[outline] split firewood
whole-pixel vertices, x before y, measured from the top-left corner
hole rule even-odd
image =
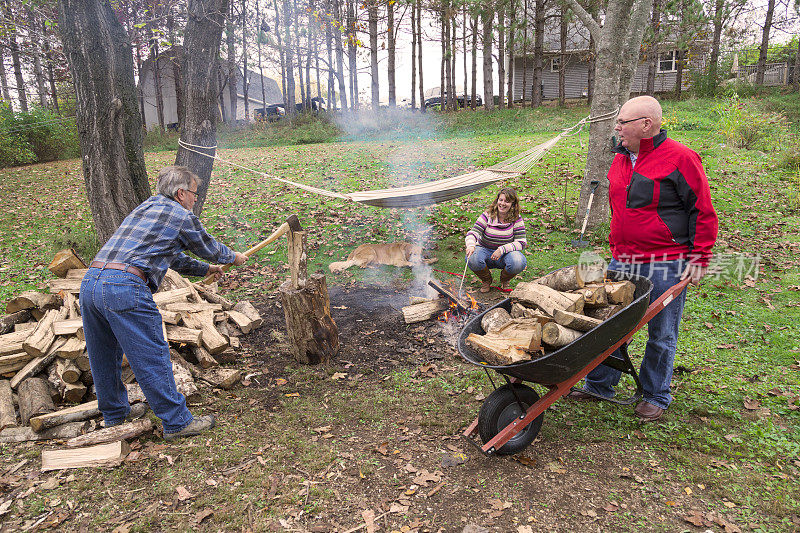
[[[32,322],[19,323],[14,325],[14,332],[25,332],[32,333],[34,329],[38,326],[36,321],[30,321]]]
[[[229,344],[226,338],[219,333],[214,324],[213,315],[213,311],[201,311],[203,312],[190,313],[183,316],[183,321],[186,327],[201,331],[201,342],[203,347],[212,355],[223,351],[227,348]]]
[[[183,357],[178,351],[174,349],[170,349],[170,356],[171,360],[184,368],[189,371],[189,372],[194,379],[198,379],[202,373],[201,369],[196,366]],[[200,346],[195,349],[204,350]]]
[[[492,365],[508,365],[513,363],[531,360],[531,355],[522,348],[493,338],[487,335],[478,335],[473,333],[467,337],[466,343],[474,348],[484,359],[488,363]]]
[[[182,314],[176,311],[170,311],[165,309],[159,308],[162,319],[165,324],[176,325],[180,324],[182,320]]]
[[[578,264],[575,269],[576,280],[580,289],[587,284],[596,283],[602,283],[606,277],[607,271],[607,263],[598,257],[598,261],[581,263]]]
[[[63,320],[67,313],[66,309],[63,307],[57,310],[49,310],[38,324],[36,328],[23,343],[23,349],[29,354],[34,357],[40,356],[46,353],[48,349],[53,343],[55,339],[55,334],[53,331],[53,325],[56,321]]]
[[[191,352],[194,356],[201,368],[206,369],[214,367],[219,366],[219,362],[205,348],[200,346],[196,347],[191,347]],[[216,353],[220,353],[225,350],[221,350]]]
[[[542,330],[542,341],[552,347],[559,347],[566,346],[584,334],[583,333],[560,325],[554,322],[545,325]]]
[[[263,323],[263,319],[257,309],[248,300],[243,300],[234,305],[233,310],[243,314],[252,320],[251,327],[251,331],[260,327]]]
[[[35,441],[40,440],[63,439],[70,439],[86,433],[91,424],[87,421],[71,422],[45,430],[41,432],[36,432],[28,426],[20,427],[10,427],[0,431],[0,443],[15,443]]]
[[[513,319],[508,312],[503,307],[497,307],[485,313],[481,320],[481,325],[485,333],[490,333],[498,329],[508,322],[509,322]]]
[[[439,315],[443,311],[449,308],[449,303],[443,298],[434,299],[436,300],[406,306],[401,309],[406,324],[410,324],[424,321]]]
[[[185,344],[193,346],[197,346],[201,345],[202,339],[202,331],[199,329],[194,329],[178,326],[166,326],[166,337],[169,342],[180,344]]]
[[[82,353],[73,359],[74,362],[82,372],[90,372],[90,362],[88,354],[85,350]]]
[[[526,349],[527,352],[538,350],[541,346],[542,324],[535,319],[522,318],[520,319],[513,319],[503,325],[490,335],[498,339],[503,339],[510,344],[518,345]]]
[[[55,411],[55,406],[52,400],[46,381],[42,378],[33,377],[25,379],[19,386],[18,391],[19,410],[21,425],[28,425],[31,420],[38,416],[44,416]]]
[[[240,312],[232,310],[226,312],[229,319],[240,329],[242,333],[246,334],[250,332],[255,322],[246,315]]]
[[[215,326],[219,333],[225,337],[229,340],[240,335],[240,331],[234,327],[228,322],[227,313],[219,322],[215,317]]]
[[[173,361],[172,364],[174,377],[177,390],[185,396],[187,403],[196,403],[201,399],[199,391],[190,372],[186,369]]]
[[[81,382],[88,387],[91,387],[94,383],[93,376],[91,372],[89,371],[83,371],[81,375]]]
[[[76,319],[80,319],[80,310],[78,298],[70,292],[61,292],[58,294],[63,300],[63,306],[68,309],[67,317],[65,317],[69,320]]]
[[[601,320],[596,319],[580,314],[557,310],[554,313],[555,322],[563,326],[579,331],[584,332],[588,331],[601,324]]]
[[[221,364],[231,364],[236,362],[237,356],[236,352],[233,348],[229,348],[224,351],[214,356],[217,361]],[[235,339],[232,336],[231,339]]]
[[[76,268],[74,269],[70,269],[67,273],[65,277],[71,279],[80,279],[82,280],[85,276],[89,268]]]
[[[7,302],[6,309],[6,313],[14,313],[23,310],[39,309],[43,311],[52,309],[56,309],[62,306],[62,300],[55,294],[49,294],[36,291],[26,291]]]
[[[607,320],[620,311],[625,307],[620,304],[599,308],[590,308],[585,310],[585,314],[589,317],[603,321]]]
[[[77,254],[74,249],[68,249],[62,250],[56,253],[48,268],[53,274],[60,278],[66,277],[67,273],[70,269],[81,269],[86,268],[86,264]]]
[[[153,422],[149,419],[143,419],[124,423],[110,428],[105,428],[83,435],[72,438],[65,442],[66,447],[71,448],[102,444],[110,442],[129,439],[137,437],[153,430]]]
[[[27,353],[23,351],[0,356],[0,375],[3,375],[17,372],[23,368],[31,361],[32,357]]]
[[[571,291],[580,288],[576,276],[576,266],[570,266],[555,271],[548,274],[535,280],[534,283],[541,284],[558,291]]]
[[[64,383],[64,387],[61,393],[64,400],[71,403],[76,403],[81,401],[84,397],[88,389],[84,383],[79,381],[75,383]]]
[[[153,298],[157,306],[162,307],[166,306],[167,304],[179,302],[187,302],[191,292],[188,287],[168,291],[153,293]]]
[[[214,386],[215,387],[227,390],[231,388],[242,379],[242,371],[240,370],[225,368],[211,368],[202,373],[201,379]]]
[[[211,290],[210,286],[197,283],[193,283],[192,285],[204,298],[210,302],[222,305],[224,310],[229,310],[234,307],[233,303]]]
[[[231,348],[238,349],[241,347],[241,342],[239,338],[234,336],[232,336],[228,338],[229,344]]]
[[[608,305],[608,298],[605,286],[601,285],[597,285],[595,286],[589,286],[573,291],[576,294],[580,294],[584,300],[584,308],[590,308],[603,307]]]
[[[203,311],[222,311],[222,305],[213,303],[203,302],[196,303],[194,302],[176,302],[174,303],[169,303],[164,306],[164,309],[185,314],[191,313],[195,313]]]
[[[74,468],[106,466],[118,466],[130,452],[130,447],[124,439],[110,443],[81,448],[54,450],[43,450],[41,471],[47,471]]]
[[[511,294],[511,298],[526,304],[531,304],[536,306],[548,314],[552,316],[554,310],[558,309],[580,313],[583,309],[583,298],[579,295],[571,293],[560,292],[543,285],[527,282],[519,282]]]
[[[85,351],[86,347],[85,341],[77,337],[68,337],[65,341],[55,352],[57,357],[68,359],[74,359],[79,356]]]
[[[429,298],[418,296],[409,296],[409,305],[413,305],[437,300],[439,298]]]
[[[99,416],[100,412],[98,406],[98,401],[93,401],[46,414],[32,417],[29,422],[34,431],[40,432],[44,430],[70,422],[82,421]]]
[[[56,335],[74,335],[83,327],[82,318],[77,318],[75,319],[69,319],[59,320],[53,323],[53,333]]]
[[[48,288],[50,292],[56,294],[62,291],[68,292],[79,295],[82,279],[76,278],[57,278],[48,280],[47,281]]]
[[[605,286],[609,302],[615,304],[620,304],[625,307],[634,301],[635,285],[631,280],[624,280],[622,281],[605,283]]]
[[[55,362],[56,376],[65,383],[75,383],[79,381],[81,373],[81,371],[73,361],[65,359],[57,358]]]
[[[25,323],[31,319],[31,315],[30,310],[24,309],[0,317],[0,335],[3,335],[13,330],[17,324]]]
[[[17,427],[16,412],[13,401],[12,390],[9,380],[0,380],[0,430],[10,427]]]
[[[46,354],[32,359],[14,375],[10,382],[12,389],[16,389],[21,382],[26,378],[34,376],[43,370],[57,357],[58,351],[67,341],[64,339],[57,339],[50,348]]]

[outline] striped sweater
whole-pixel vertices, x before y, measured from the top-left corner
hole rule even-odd
[[[513,251],[522,251],[527,245],[525,225],[522,216],[512,223],[501,223],[494,219],[490,219],[485,212],[479,216],[474,225],[467,233],[465,241],[467,247],[478,245],[493,250],[500,249],[503,254]]]

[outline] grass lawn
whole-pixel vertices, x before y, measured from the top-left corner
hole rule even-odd
[[[155,436],[140,440],[135,458],[114,469],[38,474],[41,444],[0,446],[0,516],[15,528],[40,520],[55,527],[142,531],[172,529],[309,531],[345,531],[363,524],[362,510],[373,509],[385,531],[460,531],[466,524],[480,524],[494,531],[657,530],[800,531],[800,203],[800,171],[791,167],[791,142],[749,150],[735,148],[719,130],[718,101],[665,102],[665,118],[671,136],[698,151],[703,159],[721,225],[715,252],[728,260],[726,272],[690,290],[682,324],[673,385],[675,400],[663,422],[642,426],[628,409],[606,404],[557,403],[547,412],[539,440],[519,459],[485,458],[455,438],[472,419],[492,388],[485,374],[462,362],[444,335],[432,338],[411,326],[403,333],[425,345],[443,346],[446,356],[432,372],[419,357],[380,352],[377,357],[400,359],[390,370],[338,359],[328,368],[302,368],[285,355],[279,319],[266,334],[268,343],[244,343],[241,365],[258,378],[232,392],[206,391],[202,410],[217,412],[222,424],[208,436],[169,445]],[[588,113],[587,108],[546,108],[417,117],[407,123],[363,121],[332,126],[311,121],[291,131],[279,124],[221,136],[220,158],[310,185],[343,192],[379,188],[456,175],[469,166],[491,165],[550,137]],[[439,258],[436,269],[461,273],[463,266],[463,234],[496,193],[497,185],[438,206],[408,210],[380,209],[309,194],[229,165],[217,164],[201,219],[212,234],[240,251],[265,238],[292,212],[308,231],[309,269],[325,268],[363,242],[418,241]],[[78,160],[0,170],[0,298],[4,300],[26,289],[42,287],[53,251],[72,245],[88,260],[98,250]],[[525,177],[507,182],[519,190],[529,233],[528,268],[519,279],[529,281],[556,267],[575,263],[580,252],[566,244],[576,236],[574,220],[587,136],[566,138]],[[269,247],[242,268],[231,270],[221,286],[233,295],[274,307],[273,294],[287,276],[285,245]],[[351,271],[327,277],[331,288],[407,287],[410,274],[392,269]],[[774,96],[753,103],[762,110],[787,113],[791,135],[798,135],[798,96]],[[174,160],[174,151],[146,152],[149,176]],[[606,228],[588,234],[594,250],[609,259]],[[442,456],[464,453],[464,465],[443,467]],[[345,345],[360,331],[354,322],[342,340]],[[644,336],[638,334],[631,353],[642,353]],[[193,497],[177,497],[177,486],[185,487]]]

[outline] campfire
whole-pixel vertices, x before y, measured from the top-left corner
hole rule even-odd
[[[435,318],[441,322],[447,323],[454,322],[462,322],[478,313],[481,309],[478,303],[472,296],[465,292],[460,295],[452,284],[440,282],[436,280],[430,280],[427,284],[439,294],[436,298],[411,297],[410,305],[402,308],[406,324],[410,324]]]

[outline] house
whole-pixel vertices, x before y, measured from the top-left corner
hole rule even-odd
[[[279,85],[274,79],[263,76],[263,91],[266,102],[262,101],[262,78],[260,73],[248,70],[248,117],[245,117],[245,104],[243,84],[243,77],[240,69],[237,78],[237,120],[242,121],[246,119],[250,122],[256,120],[256,110],[271,104],[282,103],[283,98]],[[175,79],[180,70],[180,63],[183,53],[182,47],[176,46],[158,55],[158,69],[163,105],[164,124],[168,129],[177,128],[178,120]],[[154,60],[149,58],[142,64],[139,74],[139,93],[140,105],[146,129],[150,130],[158,127],[159,123],[157,105]],[[230,92],[227,86],[227,80],[221,68],[219,77],[221,100],[220,117],[225,117],[230,107]]]
[[[588,30],[579,22],[572,22],[568,24],[565,54],[565,98],[579,98],[588,96],[588,81],[590,52]],[[547,24],[544,39],[543,66],[540,90],[544,99],[557,99],[559,95],[559,74],[562,58],[559,27],[557,23]],[[663,42],[657,46],[658,59],[656,65],[654,92],[659,93],[674,91],[677,77],[679,54],[673,43]],[[532,96],[533,70],[534,65],[531,49],[526,55],[521,54],[513,58],[514,62],[513,95],[515,100],[521,100],[523,96],[523,74],[525,78],[525,99],[530,100]],[[693,43],[684,65],[681,86],[687,88],[691,78],[690,71],[705,68],[706,54],[704,41],[697,40]],[[646,92],[649,61],[640,60],[631,83],[631,94]]]

